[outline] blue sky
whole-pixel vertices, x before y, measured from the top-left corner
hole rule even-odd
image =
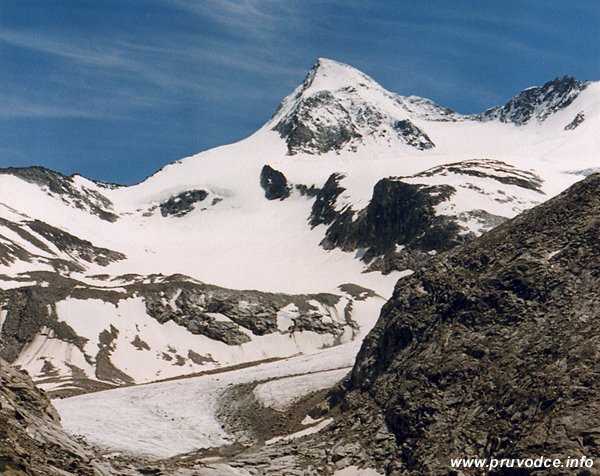
[[[291,92],[319,56],[355,65],[395,93],[421,95],[463,113],[477,112],[502,103],[525,88],[567,74],[583,79],[600,80],[600,3],[596,0],[567,2],[563,0],[424,0],[0,0],[0,166],[43,165],[67,174],[78,172],[95,179],[128,184],[138,182],[165,164],[208,148],[236,141],[252,133],[270,117],[282,98]]]

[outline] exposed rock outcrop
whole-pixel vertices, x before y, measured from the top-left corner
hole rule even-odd
[[[356,251],[361,259],[369,264],[367,270],[388,273],[394,270],[416,269],[429,261],[432,255],[449,249],[495,227],[515,214],[536,204],[544,197],[543,182],[537,174],[529,170],[522,170],[498,160],[481,158],[437,166],[411,176],[383,178],[376,183],[369,204],[361,210],[355,210],[345,191],[343,174],[333,173],[321,189],[317,189],[309,220],[310,226],[326,225],[327,229],[320,245],[327,249],[338,248],[349,252]],[[491,214],[488,209],[497,210],[505,215]]]
[[[582,111],[577,114],[573,120],[564,127],[564,131],[565,129],[567,131],[576,129],[579,125],[583,123],[585,119],[585,113]]]
[[[409,120],[405,118],[405,120],[396,121],[393,125],[394,130],[398,132],[399,136],[402,137],[407,144],[414,147],[419,150],[424,150],[433,148],[435,145],[431,140],[427,134],[420,129]]]
[[[481,120],[492,120],[496,119],[508,123],[513,123],[518,126],[525,124],[535,119],[541,122],[555,112],[569,106],[588,85],[588,81],[580,81],[569,75],[546,82],[543,86],[537,86],[526,89],[517,96],[508,101],[506,105],[490,109],[475,117]]]
[[[600,350],[598,346],[600,323],[600,175],[596,174],[578,183],[559,196],[503,224],[478,239],[434,258],[430,264],[397,284],[393,297],[384,307],[377,325],[365,340],[349,378],[330,398],[342,414],[331,434],[352,440],[355,422],[361,421],[359,440],[369,455],[366,459],[389,472],[400,474],[451,474],[450,458],[472,457],[493,458],[534,458],[542,455],[552,458],[600,457]],[[565,474],[559,468],[543,474]]]
[[[79,238],[61,229],[52,226],[40,220],[35,220],[28,223],[29,228],[55,245],[60,250],[66,253],[75,260],[80,260],[105,266],[113,262],[125,259],[126,257],[123,253],[108,249],[96,246],[87,240]]]
[[[160,204],[160,212],[163,217],[171,216],[180,217],[184,216],[190,212],[195,208],[195,204],[204,200],[208,197],[208,193],[204,190],[189,190],[174,196],[165,201]]]
[[[113,474],[93,457],[88,451],[64,432],[60,426],[59,416],[44,393],[35,387],[28,375],[9,366],[4,360],[0,359],[0,473],[9,476],[63,476],[67,475],[88,476],[96,476]]]
[[[413,147],[420,151],[436,146],[424,131],[407,117],[440,121],[460,120],[461,116],[450,109],[440,107],[431,101],[416,97],[402,97],[388,92],[366,75],[347,65],[330,60],[320,59],[304,79],[302,86],[284,101],[274,116],[272,127],[286,141],[289,155],[301,153],[316,155],[345,150],[354,151],[360,146],[370,142],[378,142],[387,146],[399,145]],[[379,106],[385,102],[391,107],[383,108]]]
[[[384,178],[375,185],[372,198],[368,206],[357,213],[348,206],[339,208],[337,200],[344,190],[340,183],[344,176],[334,173],[318,193],[310,217],[310,222],[313,227],[322,224],[329,225],[321,245],[328,249],[338,247],[345,251],[364,249],[363,259],[368,262],[377,257],[395,252],[396,245],[405,246],[411,250],[423,252],[448,249],[465,239],[459,234],[460,228],[451,217],[437,215],[434,207],[451,196],[454,190],[451,186],[425,186],[407,183],[394,178]]]
[[[288,184],[286,177],[282,172],[274,169],[268,165],[266,165],[261,169],[260,184],[265,191],[265,197],[269,200],[275,200],[277,199],[282,200],[286,198],[290,195],[291,188]]]
[[[220,345],[235,346],[249,343],[256,337],[276,334],[293,340],[304,332],[321,334],[323,345],[333,345],[358,334],[358,325],[353,318],[353,302],[376,296],[373,291],[348,283],[335,294],[322,293],[293,295],[247,290],[232,290],[202,283],[182,275],[153,275],[147,276],[127,275],[116,278],[120,285],[112,287],[101,287],[49,272],[37,272],[23,277],[23,286],[0,291],[0,357],[12,363],[24,361],[33,367],[32,374],[36,382],[45,385],[53,395],[67,396],[84,391],[93,391],[137,382],[130,369],[123,365],[123,359],[113,359],[113,354],[126,355],[134,350],[137,360],[157,369],[157,379],[165,362],[182,374],[202,371],[205,363],[212,367],[226,363],[201,346],[169,340],[173,327],[157,340],[151,325],[174,324],[193,335],[205,336]],[[91,331],[83,321],[96,318],[92,305],[102,306],[103,323]],[[133,327],[120,312],[127,307],[138,320]],[[92,309],[90,317],[82,309]]]
[[[36,184],[49,194],[76,208],[88,211],[105,221],[114,222],[118,220],[119,216],[113,212],[113,203],[101,193],[98,189],[116,188],[116,185],[88,181],[90,186],[76,184],[74,176],[69,177],[41,166],[0,168],[0,174],[14,176],[29,183]]]

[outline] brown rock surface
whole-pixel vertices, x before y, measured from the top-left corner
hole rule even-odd
[[[66,434],[62,429],[59,422],[59,416],[44,393],[36,388],[27,374],[12,367],[0,358],[0,474],[13,475],[50,476],[71,474],[85,476],[111,474],[93,459],[88,451]]]

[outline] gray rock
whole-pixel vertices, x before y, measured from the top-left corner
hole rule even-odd
[[[520,125],[526,124],[533,119],[543,121],[553,113],[570,105],[590,83],[586,81],[579,81],[569,75],[549,81],[540,87],[528,88],[512,99],[504,106],[491,109],[473,117],[483,121],[495,119]]]
[[[592,175],[561,195],[505,223],[476,240],[433,258],[430,264],[397,284],[393,297],[383,308],[380,320],[364,342],[349,379],[329,396],[343,416],[338,421],[338,429],[365,414],[376,416],[372,424],[364,424],[359,435],[347,433],[348,442],[357,437],[382,465],[386,460],[402,474],[446,474],[450,458],[459,455],[504,458],[527,458],[542,455],[583,455],[594,458],[600,457],[598,430],[600,426],[600,361],[595,343],[600,337],[600,239],[600,174]],[[383,419],[394,440],[379,438],[379,419]]]
[[[161,203],[160,206],[161,215],[164,217],[172,216],[177,217],[181,217],[191,212],[195,207],[196,203],[201,202],[207,198],[208,192],[201,190],[189,190],[176,195]]]

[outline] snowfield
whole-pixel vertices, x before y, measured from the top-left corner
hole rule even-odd
[[[337,370],[315,372],[310,374],[278,379],[257,386],[254,391],[255,397],[263,406],[272,408],[279,411],[283,411],[291,406],[295,401],[304,396],[316,391],[333,387],[338,382],[348,373],[349,368],[335,369]]]

